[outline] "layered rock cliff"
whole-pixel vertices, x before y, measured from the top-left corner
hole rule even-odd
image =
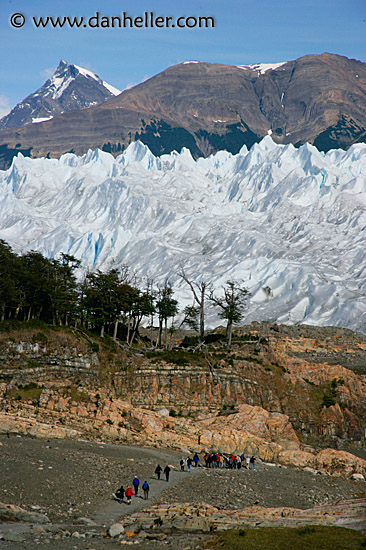
[[[311,467],[330,470],[334,461],[328,451],[324,456],[313,449],[328,446],[339,448],[364,444],[364,420],[366,416],[366,381],[362,365],[366,346],[365,337],[342,329],[318,329],[310,327],[284,327],[254,324],[237,330],[232,351],[228,352],[221,344],[208,345],[205,353],[193,353],[179,349],[164,351],[151,351],[137,357],[109,339],[93,339],[77,331],[46,328],[0,333],[1,431],[16,431],[38,435],[103,437],[146,444],[195,449],[199,440],[202,447],[220,449],[224,452],[254,452],[266,460]],[[354,457],[337,455],[335,471],[342,470],[348,474],[366,472]],[[337,358],[346,365],[335,364]]]

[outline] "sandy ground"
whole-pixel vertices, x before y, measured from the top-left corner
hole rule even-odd
[[[26,509],[45,513],[52,523],[48,526],[37,526],[33,528],[27,524],[0,524],[0,534],[23,533],[24,541],[14,542],[0,540],[0,548],[4,550],[22,548],[32,549],[47,547],[55,550],[121,548],[121,542],[103,536],[109,526],[122,517],[138,509],[156,502],[206,502],[217,507],[233,509],[258,503],[264,506],[292,506],[308,508],[318,504],[329,503],[360,495],[364,486],[348,480],[313,474],[295,469],[273,467],[258,463],[255,471],[218,470],[192,469],[192,473],[180,472],[179,464],[180,454],[172,451],[83,441],[51,440],[39,440],[15,436],[0,438],[1,467],[0,472],[0,502],[18,505]],[[116,502],[110,495],[121,485],[130,486],[136,474],[142,483],[146,479],[150,486],[149,500],[145,501],[141,495],[133,497],[131,505]],[[160,548],[188,549],[198,548],[200,536],[185,535],[162,541],[142,541],[134,547],[144,550]],[[169,482],[156,480],[155,468],[158,463],[163,467],[168,463],[174,467]]]

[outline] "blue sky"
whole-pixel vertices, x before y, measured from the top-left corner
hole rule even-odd
[[[0,63],[0,116],[4,115],[11,107],[41,86],[62,59],[94,71],[103,79],[120,89],[136,84],[170,66],[186,60],[197,60],[230,64],[244,64],[262,62],[280,62],[295,59],[303,55],[330,52],[366,61],[366,2],[362,0],[206,0],[175,2],[171,0],[76,0],[0,0],[0,43],[2,53]],[[133,17],[152,11],[156,16],[174,17],[185,16],[211,16],[215,18],[215,28],[201,29],[120,29],[116,28],[92,29],[87,28],[37,29],[32,22],[32,17],[47,16],[94,16],[98,10],[101,17],[121,16],[122,11]],[[8,21],[13,13],[23,13],[27,21],[22,28],[13,28]]]

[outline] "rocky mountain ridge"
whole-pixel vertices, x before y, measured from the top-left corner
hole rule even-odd
[[[29,95],[12,109],[10,113],[0,119],[0,129],[17,128],[30,123],[41,123],[54,118],[65,112],[82,109],[99,104],[119,94],[119,90],[105,82],[98,76],[90,71],[73,64],[69,64],[65,61],[61,60],[54,74],[35,92]]]
[[[321,55],[308,55],[266,71],[258,71],[256,66],[233,66],[199,62],[187,62],[169,68],[145,82],[96,107],[68,113],[40,125],[34,125],[15,130],[6,129],[0,132],[1,167],[8,167],[12,157],[19,152],[34,157],[48,156],[56,158],[69,151],[82,155],[90,148],[99,148],[115,155],[123,151],[130,143],[139,139],[148,145],[154,154],[161,154],[187,147],[195,157],[208,155],[221,149],[237,153],[244,144],[249,147],[270,133],[278,143],[299,145],[308,142],[325,151],[340,147],[347,148],[352,144],[366,140],[366,63],[336,55],[325,53]]]

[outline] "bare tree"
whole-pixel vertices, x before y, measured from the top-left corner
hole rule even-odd
[[[189,279],[186,275],[183,268],[178,274],[189,286],[192,292],[194,299],[195,303],[197,303],[199,308],[199,327],[200,339],[203,340],[205,331],[205,299],[208,292],[211,286],[211,282],[202,279],[200,282],[196,282]]]

